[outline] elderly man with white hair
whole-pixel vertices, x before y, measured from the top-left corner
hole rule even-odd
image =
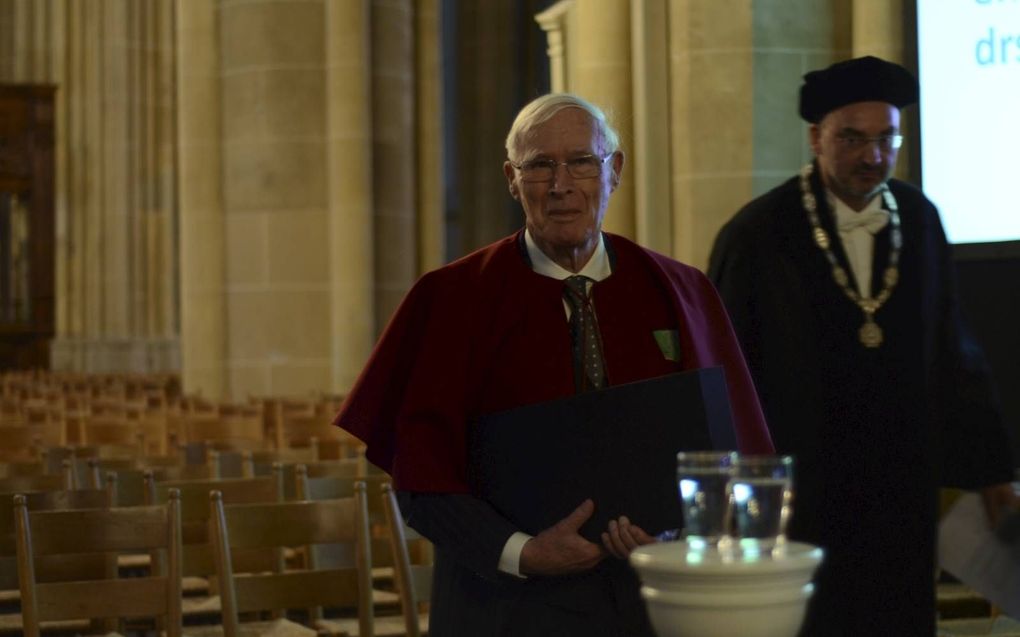
[[[524,229],[422,277],[404,299],[335,420],[367,443],[367,458],[393,475],[408,523],[435,544],[435,574],[430,635],[651,635],[636,578],[625,559],[632,549],[655,539],[625,516],[610,520],[598,543],[577,533],[599,503],[579,500],[573,513],[531,537],[474,492],[469,481],[469,429],[484,415],[692,369],[722,365],[731,397],[737,445],[743,452],[771,452],[772,446],[746,368],[722,304],[710,282],[699,271],[601,230],[606,208],[621,179],[624,159],[616,134],[599,108],[571,94],[542,95],[521,110],[507,137],[504,171],[510,193],[524,208]]]

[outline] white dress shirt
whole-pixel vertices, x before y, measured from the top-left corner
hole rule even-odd
[[[888,224],[890,215],[888,211],[882,208],[882,194],[875,195],[862,211],[855,211],[827,189],[827,201],[834,212],[836,225],[853,275],[857,283],[858,291],[862,298],[871,298],[873,292],[871,288],[874,250],[874,235]]]
[[[595,281],[602,281],[611,274],[611,267],[601,232],[599,236],[598,243],[592,256],[579,272],[573,273],[556,263],[540,249],[531,236],[530,231],[525,229],[525,244],[534,272],[560,281],[576,274],[585,276]],[[507,541],[501,554],[498,567],[500,571],[520,577],[524,577],[520,572],[520,556],[525,543],[533,537],[523,532],[515,532]],[[570,305],[564,300],[565,315],[568,320],[571,312]],[[589,295],[591,290],[591,282],[588,286]]]

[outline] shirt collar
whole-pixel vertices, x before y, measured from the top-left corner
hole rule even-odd
[[[876,194],[861,211],[855,211],[829,190],[825,189],[826,197],[830,208],[833,212],[837,226],[843,221],[854,217],[858,215],[864,215],[880,211],[885,211],[882,207],[882,197],[881,193]]]
[[[533,271],[544,276],[556,279],[563,280],[575,274],[556,263],[543,252],[534,241],[529,229],[525,228],[524,238],[528,256],[531,262]],[[593,255],[578,274],[585,276],[595,281],[601,281],[609,277],[611,273],[611,267],[601,231],[598,237],[598,241]]]

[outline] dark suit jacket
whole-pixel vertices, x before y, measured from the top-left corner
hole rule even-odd
[[[539,637],[567,635],[588,635],[610,637],[653,637],[639,592],[639,585],[635,573],[625,562],[609,558],[593,571],[568,577],[522,579],[499,572],[495,567],[504,544],[515,529],[484,501],[465,495],[404,494],[401,499],[409,524],[436,543],[433,600],[448,600],[432,606],[430,617],[430,635],[446,636],[503,635],[517,637]]]

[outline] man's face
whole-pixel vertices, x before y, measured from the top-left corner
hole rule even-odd
[[[503,165],[512,196],[521,202],[526,218],[526,224],[537,245],[552,259],[563,265],[565,260],[580,268],[590,257],[597,243],[602,222],[610,196],[618,184],[623,162],[623,153],[617,152],[603,164],[597,177],[575,178],[568,171],[565,164],[556,165],[551,181],[529,181],[508,161]],[[518,165],[537,160],[562,162],[587,156],[602,158],[606,153],[589,115],[580,108],[565,108],[534,129],[520,143],[515,161]]]
[[[843,201],[856,210],[862,209],[890,177],[895,166],[898,148],[888,142],[888,136],[899,135],[900,113],[896,107],[884,102],[870,101],[850,104],[826,114],[820,122],[810,128],[811,146],[817,157],[824,185]],[[862,142],[862,138],[880,138],[887,137],[885,144],[877,140]]]

